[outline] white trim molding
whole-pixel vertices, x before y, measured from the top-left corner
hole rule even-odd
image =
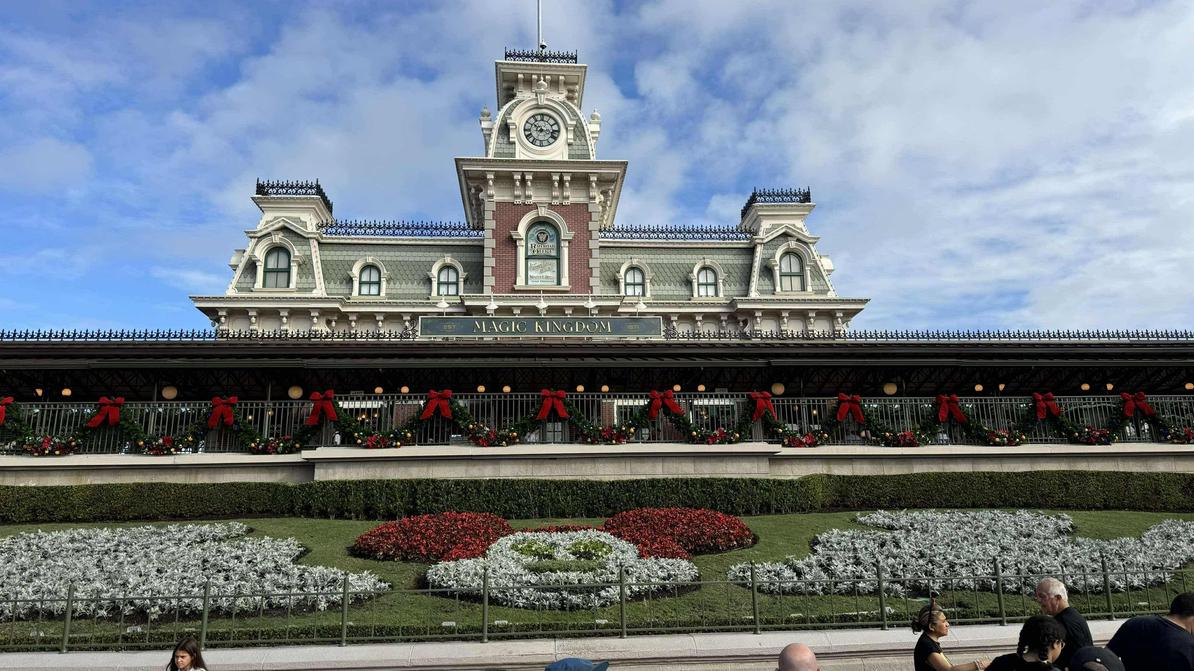
[[[375,257],[369,256],[358,260],[353,266],[350,272],[353,284],[351,296],[355,298],[372,299],[380,299],[386,297],[388,282],[391,278],[391,274],[387,270],[382,262]],[[380,272],[380,294],[376,295],[364,296],[360,295],[360,273],[368,265],[376,266]]]
[[[620,267],[618,276],[619,288],[619,294],[626,297],[625,277],[628,270],[632,268],[637,268],[643,273],[644,279],[644,292],[641,297],[645,299],[651,297],[651,289],[653,273],[647,265],[641,260],[635,257],[632,257]]]
[[[765,262],[772,269],[773,283],[773,292],[777,295],[802,295],[812,293],[811,270],[814,262],[811,250],[799,241],[790,241],[777,248],[775,254]],[[802,279],[803,289],[792,291],[781,291],[780,263],[783,256],[790,253],[795,254],[802,263]]]
[[[458,282],[458,293],[454,296],[459,296],[465,294],[464,285],[467,275],[459,261],[449,256],[445,256],[434,263],[428,273],[430,281],[430,292],[429,296],[433,298],[440,296],[439,291],[439,276],[440,270],[446,266],[454,268],[457,272]]]
[[[279,232],[275,232],[267,237],[263,237],[256,240],[250,257],[255,263],[255,276],[254,289],[262,291],[292,291],[296,289],[298,267],[303,264],[303,257],[298,251],[296,247]],[[263,286],[264,276],[264,268],[266,256],[276,247],[283,247],[290,253],[290,260],[289,285],[285,288],[267,288]]]
[[[722,298],[724,295],[724,271],[722,267],[715,259],[704,258],[695,264],[689,276],[691,284],[691,294],[693,299],[699,299]],[[698,272],[704,268],[709,268],[715,271],[717,278],[716,296],[712,297],[698,296]]]

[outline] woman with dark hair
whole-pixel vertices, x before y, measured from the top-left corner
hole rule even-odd
[[[1023,626],[1020,633],[1016,652],[994,658],[987,671],[1054,671],[1058,668],[1052,663],[1058,659],[1065,644],[1066,628],[1052,616],[1042,614],[1029,618]]]
[[[943,610],[932,601],[921,609],[911,624],[913,632],[922,632],[914,650],[914,671],[984,671],[987,667],[985,661],[981,660],[955,665],[951,663],[942,650],[938,640],[949,633],[949,623]]]
[[[201,653],[199,643],[194,637],[186,636],[177,643],[170,662],[167,667],[167,671],[205,671],[206,666]]]

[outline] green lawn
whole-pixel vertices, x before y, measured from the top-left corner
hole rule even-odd
[[[374,521],[329,520],[294,518],[251,518],[240,520],[253,528],[252,534],[296,538],[310,551],[299,560],[305,564],[333,566],[352,571],[372,571],[394,586],[391,592],[349,608],[346,633],[351,640],[380,640],[479,637],[483,612],[479,603],[419,591],[426,565],[403,562],[382,562],[352,557],[347,551],[357,536],[378,524]],[[833,528],[858,528],[854,512],[744,517],[761,540],[752,548],[694,558],[705,584],[695,590],[683,590],[669,597],[629,602],[624,610],[628,628],[632,631],[705,630],[755,626],[751,590],[722,582],[730,565],[744,561],[770,561],[808,553],[814,535]],[[265,613],[233,617],[211,617],[208,632],[209,642],[263,643],[287,641],[340,641],[343,623],[339,608],[323,613]],[[878,596],[771,596],[760,594],[757,600],[760,627],[789,628],[804,626],[856,626],[879,618]],[[618,605],[599,609],[565,612],[489,607],[489,637],[619,632],[622,612]],[[155,646],[199,625],[193,618],[169,619],[151,624],[140,621],[73,622],[70,639],[71,648]],[[1097,538],[1136,536],[1163,519],[1194,519],[1194,514],[1065,511],[1073,517],[1079,535]],[[39,647],[56,649],[62,636],[62,621],[38,621],[31,642],[28,623],[0,622],[0,649]],[[993,593],[946,592],[941,601],[958,610],[955,619],[992,618],[999,610]],[[1114,596],[1116,612],[1162,607],[1177,586]],[[886,598],[891,625],[902,626],[923,600]],[[0,536],[36,529],[47,530],[110,524],[0,525]],[[518,528],[555,524],[598,524],[601,519],[539,519],[511,521]],[[1012,615],[1034,612],[1035,604],[1019,595],[1007,595],[1003,608]],[[1080,609],[1091,613],[1105,610],[1105,595],[1074,595]]]

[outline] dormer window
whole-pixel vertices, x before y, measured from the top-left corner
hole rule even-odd
[[[459,277],[459,272],[454,266],[446,265],[439,269],[437,277],[437,295],[446,296],[455,296],[460,294]]]
[[[265,255],[262,288],[289,288],[291,273],[291,255],[287,249],[279,246],[272,249]]]
[[[625,271],[624,280],[624,295],[629,296],[645,296],[646,283],[645,279],[645,275],[641,268],[631,267]]]
[[[697,272],[696,283],[696,293],[697,297],[718,297],[718,277],[715,269],[708,267],[704,267]]]
[[[361,269],[359,277],[359,295],[364,296],[380,296],[382,292],[381,285],[382,274],[380,269],[374,265],[368,265]]]
[[[790,292],[805,291],[804,263],[800,256],[795,253],[788,253],[781,256],[779,267],[779,289],[783,292]]]

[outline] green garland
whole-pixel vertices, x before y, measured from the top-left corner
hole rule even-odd
[[[17,442],[22,440],[31,434],[27,420],[25,419],[22,407],[18,404],[14,402],[6,406],[6,416],[4,424],[0,424],[0,444],[12,442]]]
[[[934,441],[933,437],[939,434],[944,424],[952,424],[963,429],[966,435],[988,446],[1018,446],[1027,441],[1027,432],[1021,428],[1013,429],[995,429],[974,418],[974,403],[959,403],[958,406],[966,421],[958,422],[951,416],[947,416],[945,423],[940,420],[939,407],[935,404],[930,406],[928,415],[922,420],[917,429],[918,435],[922,437],[922,444]]]
[[[863,420],[859,427],[859,433],[869,441],[885,447],[914,447],[926,443],[926,437],[914,431],[899,431],[877,418],[872,416],[867,410],[868,404],[860,401],[859,406]],[[821,434],[825,436],[825,441],[843,423],[837,419],[837,414],[841,404],[840,400],[822,420],[820,427]],[[877,409],[877,404],[870,404],[871,409]]]

